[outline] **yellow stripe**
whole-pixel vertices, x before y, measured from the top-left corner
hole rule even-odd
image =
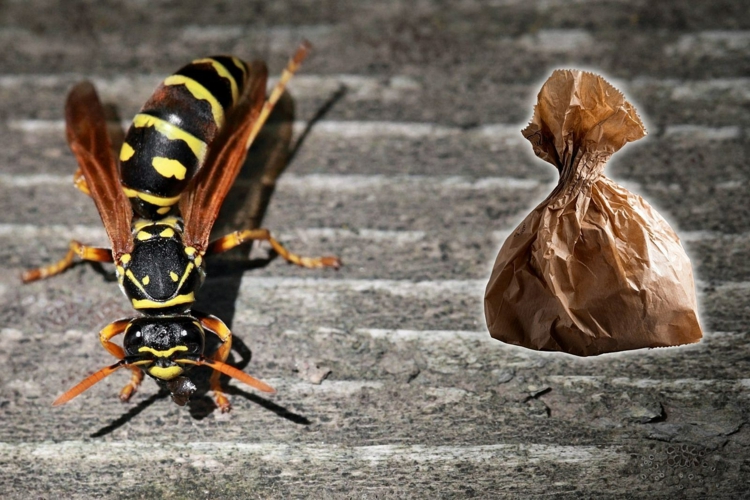
[[[180,290],[194,267],[193,263],[188,263],[182,276],[177,289]]]
[[[176,282],[179,280],[179,276],[173,271],[170,271],[169,274],[170,274],[170,278],[175,282]]]
[[[148,226],[155,224],[155,222],[147,219],[141,219],[133,222],[133,232],[139,231]],[[136,192],[133,190],[129,190],[129,188],[123,188],[125,192],[130,191]],[[132,196],[128,195],[130,197],[135,197],[135,195]]]
[[[134,189],[128,188],[123,186],[123,190],[128,198],[132,198],[136,197],[154,205],[161,206],[171,206],[178,202],[180,198],[180,194],[174,197],[162,197],[141,192]]]
[[[184,85],[194,98],[201,100],[205,100],[210,104],[215,123],[219,128],[223,125],[224,119],[224,109],[218,101],[202,84],[191,78],[181,75],[173,75],[164,80],[164,85],[170,86],[177,85]]]
[[[188,347],[183,345],[179,345],[164,351],[156,350],[152,348],[147,346],[143,346],[138,349],[138,352],[149,352],[157,357],[169,357],[173,354],[178,351],[188,351]]]
[[[131,270],[127,270],[125,274],[130,280],[143,294],[148,295],[143,286],[134,275],[132,271]]]
[[[180,161],[163,157],[153,157],[152,161],[152,165],[159,174],[165,178],[174,177],[178,180],[184,180],[186,175],[187,169]]]
[[[175,365],[177,366],[173,366],[165,368],[154,366],[146,369],[150,374],[155,377],[164,380],[170,380],[181,374],[184,371],[182,367]]]
[[[178,217],[174,216],[169,216],[171,217],[166,217],[157,221],[154,222],[154,224],[167,225],[175,229],[176,230],[178,225],[181,221],[182,220]]]
[[[148,285],[150,281],[150,277],[151,276],[147,275],[143,277],[142,282],[144,286]]]
[[[239,94],[238,84],[230,72],[219,62],[213,59],[209,58],[202,59],[198,59],[193,61],[194,64],[209,63],[213,66],[214,70],[223,78],[229,80],[232,94],[233,103],[237,102]]]
[[[244,80],[247,80],[247,69],[245,65],[242,61],[235,57],[231,57],[232,60],[236,67],[240,69],[242,72],[244,76]]]
[[[195,301],[194,292],[187,294],[179,295],[167,301],[159,302],[148,299],[131,299],[133,307],[138,310],[142,309],[165,308],[180,304],[191,303]]]
[[[136,234],[136,238],[140,241],[146,241],[152,238],[154,235],[150,233],[144,231],[140,231]]]
[[[139,219],[133,223],[133,232],[136,233],[142,231],[148,227],[159,225],[162,226],[169,226],[177,232],[182,219],[173,215],[168,216],[158,220]],[[124,188],[125,190],[137,193],[134,189]],[[124,257],[119,259],[125,262]],[[172,199],[170,198],[162,198],[165,199]],[[136,195],[134,194],[131,198]]]
[[[169,227],[165,229],[160,233],[159,232],[159,236],[165,238],[170,238],[174,236],[175,232],[173,228]]]
[[[193,152],[198,159],[200,165],[203,161],[207,147],[206,143],[176,126],[166,121],[150,115],[140,113],[135,116],[132,124],[137,128],[153,127],[161,134],[171,140],[183,140]]]
[[[120,258],[120,262],[124,264],[126,264],[130,262],[132,257],[131,258],[131,254],[123,254]]]
[[[176,230],[179,223],[180,223],[180,219],[175,216],[169,216],[156,221],[147,219],[140,219],[136,220],[133,224],[133,232],[142,231],[144,228],[156,225],[166,225],[171,227]],[[128,187],[123,189],[134,193],[138,193],[134,190],[130,190]],[[137,195],[135,194],[129,197],[134,197]]]
[[[157,209],[156,212],[161,215],[163,215],[167,213],[171,210],[171,207],[164,207]]]
[[[124,162],[128,160],[133,156],[135,152],[132,146],[131,146],[126,142],[124,142],[121,149],[120,154],[120,162]]]

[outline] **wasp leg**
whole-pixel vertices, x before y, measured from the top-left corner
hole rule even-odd
[[[132,320],[129,318],[115,321],[100,331],[99,338],[102,345],[109,353],[119,359],[124,359],[125,355],[124,349],[110,340],[115,336],[124,333]],[[131,378],[127,385],[120,391],[119,397],[121,401],[127,402],[134,394],[144,378],[144,371],[136,366],[127,366],[132,372]]]
[[[78,168],[75,173],[73,179],[73,183],[75,187],[85,194],[89,196],[91,195],[87,182],[80,168]]]
[[[210,359],[224,363],[227,359],[231,350],[232,342],[232,332],[220,319],[215,316],[192,311],[192,314],[199,320],[203,327],[216,335],[222,343],[219,347],[209,358]],[[224,413],[231,411],[231,405],[229,401],[221,387],[220,381],[221,373],[218,371],[213,371],[210,380],[210,388],[214,392],[216,403],[221,412]]]
[[[272,237],[267,229],[249,229],[247,230],[235,231],[209,244],[206,254],[215,254],[225,252],[246,242],[254,240],[258,240],[267,241],[280,256],[289,262],[307,268],[313,268],[328,267],[339,268],[341,264],[341,260],[334,256],[312,257],[304,257],[290,252],[275,239]]]
[[[75,255],[79,256],[83,260],[97,262],[113,262],[113,258],[110,249],[91,247],[86,246],[76,240],[70,242],[69,249],[65,257],[56,263],[51,265],[26,271],[22,275],[22,282],[27,283],[59,274],[72,266]]]

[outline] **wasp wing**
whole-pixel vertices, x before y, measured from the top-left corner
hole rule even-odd
[[[245,160],[249,146],[248,141],[265,102],[267,75],[267,68],[263,62],[255,62],[249,65],[248,80],[239,101],[232,108],[223,127],[208,149],[204,163],[180,199],[179,207],[185,223],[184,241],[187,246],[191,246],[203,253],[207,247],[212,227],[217,217],[222,204],[241,168]]]
[[[132,208],[120,185],[118,168],[107,129],[105,111],[91,82],[85,81],[76,85],[70,92],[67,99],[65,111],[66,117],[66,130],[68,143],[77,160],[111,243],[113,257],[117,260],[122,255],[132,251],[132,238],[131,234]]]
[[[276,179],[289,162],[295,110],[294,100],[289,93],[285,92],[272,111],[253,142],[243,166],[223,203],[216,221],[212,229],[211,240],[224,236],[238,229],[255,229],[259,228],[275,188]],[[246,260],[248,256],[238,252],[235,257]]]

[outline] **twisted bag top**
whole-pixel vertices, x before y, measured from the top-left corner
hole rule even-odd
[[[702,335],[697,316],[693,277],[690,262],[672,228],[646,201],[604,176],[605,162],[625,144],[645,136],[645,129],[634,108],[621,93],[598,75],[574,70],[557,70],[544,84],[539,94],[532,121],[522,132],[531,143],[537,156],[554,165],[560,173],[559,183],[547,198],[529,214],[503,245],[496,260],[485,294],[485,315],[491,336],[501,341],[533,349],[557,351],[583,356],[648,347],[663,347],[697,342]]]

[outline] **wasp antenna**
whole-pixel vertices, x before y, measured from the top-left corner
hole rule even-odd
[[[219,372],[236,379],[260,391],[272,394],[276,392],[275,389],[264,382],[251,376],[244,372],[227,364],[220,361],[203,359],[198,361],[184,359],[182,360],[176,360],[177,363],[182,363],[193,364],[199,366],[207,366]]]
[[[308,40],[303,40],[283,71],[278,81],[272,90],[252,128],[251,132],[246,143],[248,148],[252,143],[276,104],[282,95],[288,82],[297,70],[312,48],[312,44]]]
[[[313,47],[312,43],[308,40],[303,38],[299,45],[297,50],[292,58],[295,64],[299,65],[305,58],[309,52]]]
[[[124,365],[124,361],[121,361],[113,365],[105,367],[89,376],[72,388],[67,391],[56,399],[52,404],[54,406],[59,406],[64,404],[71,400],[116,371]]]

